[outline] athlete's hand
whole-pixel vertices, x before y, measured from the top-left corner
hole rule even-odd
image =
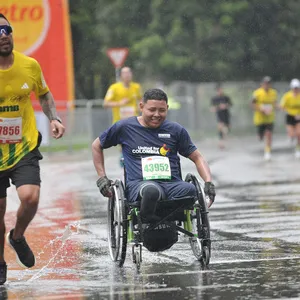
[[[127,104],[128,102],[129,104],[129,99],[128,98],[124,98],[120,101],[119,102],[119,106],[123,106]]]
[[[210,208],[213,203],[215,199],[216,194],[215,190],[215,186],[214,185],[212,182],[205,182],[204,189],[205,194],[209,197],[210,201],[208,205],[208,208]]]
[[[104,197],[108,197],[108,198],[112,197],[113,194],[111,188],[111,180],[108,179],[107,176],[102,176],[96,182],[100,192]]]
[[[228,109],[228,105],[226,103],[222,103],[219,105],[219,109],[221,110],[225,110]]]
[[[58,139],[62,137],[65,131],[65,127],[57,120],[52,120],[50,124],[52,135],[55,139]]]

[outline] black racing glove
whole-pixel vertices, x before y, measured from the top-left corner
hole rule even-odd
[[[214,184],[211,182],[205,182],[204,189],[205,194],[208,195],[208,196],[212,202],[214,202],[216,194],[215,189],[215,188]]]
[[[110,197],[112,196],[111,185],[111,180],[108,179],[107,176],[103,176],[98,179],[97,182],[96,182],[100,192],[104,197]]]

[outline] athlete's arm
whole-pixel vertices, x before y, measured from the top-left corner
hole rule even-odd
[[[139,111],[139,104],[142,100],[143,96],[142,93],[142,89],[140,84],[138,84],[137,100],[137,101],[136,105],[137,103],[137,108]]]
[[[284,111],[286,111],[287,106],[286,103],[287,105],[287,100],[285,95],[284,95],[281,100],[279,104],[279,108]]]
[[[112,101],[104,100],[103,108],[104,106],[104,108],[119,107],[126,105],[129,101],[129,99],[127,98],[125,98],[120,101]]]
[[[119,101],[115,101],[115,93],[114,88],[112,85],[108,90],[105,96],[103,106],[105,108],[119,107],[124,105],[128,103],[129,101],[130,100],[126,98]]]
[[[101,146],[100,140],[98,137],[92,144],[92,150],[93,162],[96,170],[99,177],[97,181],[97,185],[101,193],[104,197],[112,197],[111,184],[111,180],[109,180],[105,174],[104,160],[104,156],[102,147]]]
[[[45,94],[39,96],[39,100],[43,111],[44,113],[48,118],[49,119],[53,137],[57,139],[62,137],[65,131],[65,127],[58,121],[58,117],[53,96],[50,91]]]
[[[205,181],[205,185],[204,189],[205,193],[209,196],[210,200],[209,205],[208,203],[208,208],[210,208],[214,201],[216,193],[215,192],[215,188],[212,182],[212,178],[209,166],[203,157],[198,150],[193,151],[188,157],[188,158],[194,162],[197,168],[197,170],[202,179]]]
[[[228,106],[231,107],[233,106],[233,104],[230,97],[228,96],[227,95],[228,102]]]
[[[254,111],[256,111],[264,113],[264,112],[263,110],[257,102],[256,98],[253,98],[252,101],[252,107]]]
[[[210,169],[207,163],[199,151],[200,150],[196,150],[194,151],[187,157],[195,163],[197,170],[202,179],[206,182],[210,182],[212,179]]]
[[[99,177],[102,177],[106,175],[105,171],[104,160],[104,156],[102,147],[99,138],[96,138],[92,144],[92,150],[93,162],[97,173]]]
[[[211,112],[215,113],[217,110],[217,104],[216,106],[215,102],[213,97],[211,100],[210,108]]]

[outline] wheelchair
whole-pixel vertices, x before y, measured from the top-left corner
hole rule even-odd
[[[197,260],[200,261],[202,266],[208,266],[210,261],[211,253],[210,227],[207,206],[203,189],[195,175],[188,173],[184,180],[195,186],[197,192],[196,196],[172,199],[159,200],[156,211],[160,218],[155,224],[148,225],[153,229],[168,222],[174,225],[177,234],[181,233],[189,238],[189,242],[193,253]],[[117,180],[112,183],[113,196],[108,200],[108,246],[111,259],[121,268],[126,260],[127,246],[130,242],[133,262],[136,264],[137,271],[140,270],[142,259],[143,239],[145,231],[145,224],[142,224],[139,212],[140,206],[140,202],[128,202],[125,195],[125,188],[122,180]]]

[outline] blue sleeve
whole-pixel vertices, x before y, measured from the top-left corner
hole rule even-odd
[[[181,128],[179,138],[179,146],[178,150],[179,154],[185,157],[187,157],[196,150],[197,150],[197,148],[193,143],[188,133],[185,128]]]
[[[116,145],[121,144],[121,133],[122,125],[119,123],[121,122],[118,122],[116,123],[110,127],[100,135],[99,140],[100,138],[100,143],[103,149],[109,148]]]

